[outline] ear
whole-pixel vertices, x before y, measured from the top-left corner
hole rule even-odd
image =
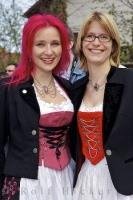
[[[73,40],[72,42],[71,40],[69,44],[69,49],[73,49],[72,48],[74,44]]]

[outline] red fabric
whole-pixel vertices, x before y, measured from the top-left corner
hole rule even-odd
[[[63,146],[59,148],[61,154],[59,159],[57,159],[56,154],[56,149],[54,148],[50,148],[50,146],[47,142],[47,140],[44,136],[44,133],[40,131],[39,136],[39,145],[40,149],[39,154],[39,165],[42,165],[42,161],[43,159],[44,166],[58,170],[64,169],[69,163],[71,158],[71,157],[68,145]],[[72,121],[73,113],[74,112],[66,111],[63,111],[59,112],[49,113],[41,116],[40,119],[39,123],[40,125],[44,125],[50,127],[57,126],[55,127],[62,126],[68,124]],[[68,139],[64,137],[64,140]]]
[[[103,142],[102,127],[102,116],[103,116],[102,112],[81,112],[79,111],[77,116],[78,120],[79,133],[81,138],[82,144],[82,150],[84,155],[91,163],[95,165],[99,162],[104,158]]]

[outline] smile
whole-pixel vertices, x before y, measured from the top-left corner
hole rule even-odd
[[[41,59],[43,62],[49,64],[47,63],[52,63],[54,60],[54,58],[45,58]]]
[[[93,53],[101,53],[105,50],[94,49],[91,49],[89,50]]]

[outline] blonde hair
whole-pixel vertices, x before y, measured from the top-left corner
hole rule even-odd
[[[94,12],[86,18],[82,25],[78,34],[76,46],[76,49],[77,53],[79,56],[81,64],[81,67],[87,68],[87,62],[86,58],[83,53],[82,48],[82,41],[84,37],[85,36],[86,36],[88,29],[90,25],[93,21],[97,21],[107,32],[111,38],[112,40],[112,51],[110,57],[110,65],[115,66],[119,66],[120,62],[120,37],[118,29],[116,24],[112,16],[106,13],[100,12],[94,11],[96,12]]]

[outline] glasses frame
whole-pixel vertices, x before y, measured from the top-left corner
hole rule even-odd
[[[96,38],[99,40],[99,42],[106,43],[106,42],[110,42],[112,39],[109,35],[106,34],[100,34],[100,35],[89,34],[83,38],[83,41],[86,41],[86,42],[94,42]],[[108,37],[106,38],[107,40],[105,40],[105,38],[103,36]],[[90,36],[90,39],[89,36]],[[104,39],[103,38],[104,38]],[[102,39],[103,39],[103,40]]]

